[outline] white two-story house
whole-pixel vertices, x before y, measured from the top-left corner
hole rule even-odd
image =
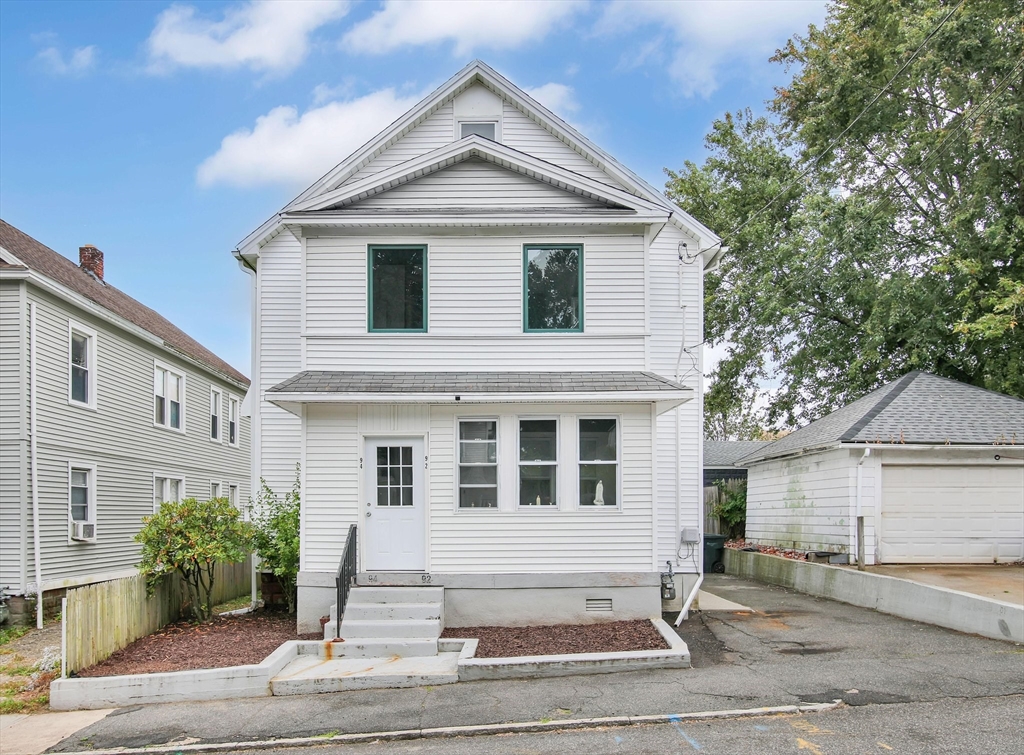
[[[473,62],[295,199],[240,244],[234,254],[252,277],[254,312],[253,470],[281,492],[290,487],[297,463],[301,466],[302,516],[299,630],[312,631],[335,602],[335,577],[353,524],[360,585],[428,585],[444,587],[444,617],[449,627],[499,622],[529,624],[653,616],[660,613],[659,574],[671,565],[684,595],[700,570],[702,274],[720,248],[718,237],[550,111],[482,62]]]
[[[0,586],[13,596],[12,612],[21,621],[42,620],[41,611],[34,615],[28,599],[42,593],[48,614],[58,612],[65,589],[135,574],[141,547],[133,538],[162,501],[224,497],[242,507],[250,495],[250,423],[242,409],[249,379],[153,310],[127,295],[104,278],[104,254],[91,245],[79,248],[79,265],[0,219]]]

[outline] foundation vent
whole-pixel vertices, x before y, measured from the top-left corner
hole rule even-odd
[[[586,612],[612,612],[612,598],[591,598],[586,600]]]

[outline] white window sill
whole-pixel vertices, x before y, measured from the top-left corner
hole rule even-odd
[[[184,435],[186,431],[182,428],[177,428],[167,425],[162,425],[158,423],[154,422],[153,425],[156,428],[167,431]]]
[[[85,403],[77,401],[72,399],[68,399],[68,405],[74,407],[83,409],[91,411],[98,411],[97,407],[95,403]]]

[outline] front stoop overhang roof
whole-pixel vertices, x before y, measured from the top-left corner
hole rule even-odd
[[[692,389],[649,372],[394,372],[304,371],[268,389],[266,396],[268,401],[295,413],[300,405],[311,403],[389,403],[445,404],[464,403],[655,403],[659,414],[694,398]]]

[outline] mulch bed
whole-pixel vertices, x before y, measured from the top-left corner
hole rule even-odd
[[[563,625],[520,627],[459,627],[445,629],[441,636],[447,638],[477,638],[479,642],[475,658],[496,658],[540,655],[635,651],[665,649],[669,647],[650,620],[635,620],[579,625]]]
[[[755,550],[761,553],[780,556],[794,560],[806,560],[807,556],[807,552],[802,550],[796,550],[780,548],[775,546],[763,545],[748,543],[742,539],[726,541],[725,547],[740,550]]]
[[[218,617],[208,623],[199,625],[189,622],[179,622],[168,626],[156,633],[140,639],[115,653],[107,659],[78,673],[81,677],[92,677],[216,668],[259,663],[286,641],[323,639],[321,634],[296,635],[295,617],[285,614],[260,611],[252,614]]]

